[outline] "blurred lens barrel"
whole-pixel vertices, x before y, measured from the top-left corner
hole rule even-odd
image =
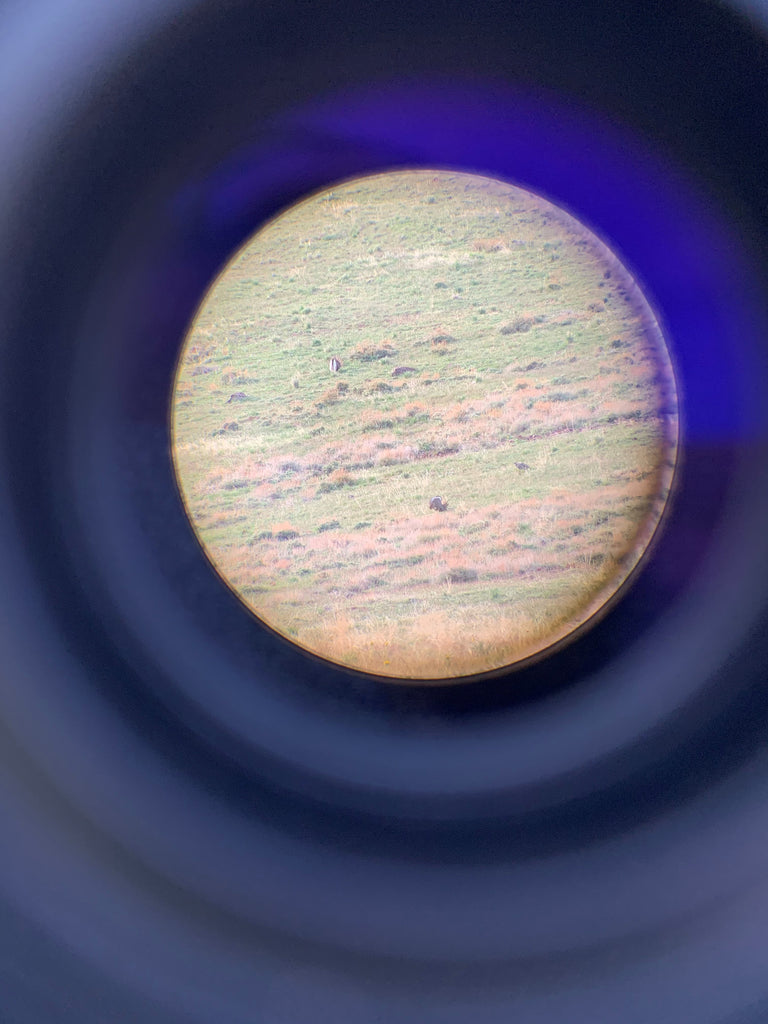
[[[764,961],[768,614],[767,104],[764,11],[698,2],[468,5],[450,0],[365,6],[350,2],[67,2],[7,7],[0,16],[0,351],[0,575],[5,600],[0,625],[0,1016],[9,1023],[126,1020],[156,1023],[331,1020],[601,1022],[758,1022],[768,1014]],[[657,543],[634,581],[596,628],[540,664],[460,688],[392,686],[308,656],[249,616],[207,563],[184,512],[170,458],[169,401],[180,344],[206,289],[230,254],[266,220],[304,195],[359,174],[407,167],[438,167],[498,176],[551,198],[616,248],[643,286],[671,342],[682,402],[682,435],[675,494]]]

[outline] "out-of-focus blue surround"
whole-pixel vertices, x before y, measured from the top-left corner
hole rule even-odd
[[[327,1],[39,0],[0,11],[0,521],[0,1019],[5,1024],[324,1024],[510,1024],[759,1024],[768,1018],[766,838],[768,606],[768,327],[768,108],[763,5],[749,3],[749,20],[708,1],[465,4],[454,0]],[[353,176],[415,165],[492,174],[539,193],[581,219],[627,263],[662,322],[675,364],[682,404],[682,444],[673,502],[649,558],[603,619],[545,661],[455,687],[397,687],[311,659],[259,625],[215,575],[195,539],[176,489],[170,453],[169,400],[180,344],[205,289],[230,256],[263,222],[306,195]]]

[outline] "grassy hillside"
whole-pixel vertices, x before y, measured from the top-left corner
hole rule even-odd
[[[267,226],[237,255],[207,296],[192,327],[179,365],[172,412],[176,467],[190,517],[203,545],[221,574],[262,619],[324,657],[392,676],[434,678],[483,671],[529,655],[568,633],[604,603],[635,565],[657,523],[670,487],[677,440],[676,398],[670,364],[657,326],[634,283],[613,255],[575,221],[531,193],[475,176],[418,170],[355,180],[301,204]],[[449,504],[445,512],[429,509],[436,494]],[[334,355],[343,364],[336,374],[328,366]]]

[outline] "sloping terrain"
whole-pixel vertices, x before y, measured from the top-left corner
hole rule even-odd
[[[219,572],[259,616],[281,632],[325,657],[393,676],[437,677],[481,671],[514,661],[560,638],[602,606],[635,565],[657,525],[671,484],[677,441],[677,409],[672,372],[658,327],[630,276],[611,253],[569,216],[532,194],[476,176],[420,171],[359,179],[308,201],[268,225],[233,261],[203,302],[180,361],[172,413],[177,472],[192,523]],[[434,495],[448,503],[445,512],[429,509]]]

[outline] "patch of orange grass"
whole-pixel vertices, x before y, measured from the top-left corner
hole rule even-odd
[[[421,403],[417,402],[413,402],[406,405],[404,409],[406,416],[410,417],[419,416],[429,412],[428,411],[427,407]]]
[[[466,403],[456,403],[445,408],[443,415],[445,420],[456,421],[460,421],[466,414],[468,410]]]
[[[213,511],[208,514],[208,525],[220,525],[228,522],[234,514],[227,510],[222,511]]]
[[[367,430],[377,429],[382,422],[388,420],[392,420],[396,417],[392,414],[377,410],[369,409],[365,409],[360,414],[358,418],[358,422],[362,430]]]
[[[473,250],[483,252],[496,252],[501,251],[507,247],[507,242],[502,236],[475,239],[473,243]]]
[[[272,524],[269,528],[275,536],[280,532],[288,531],[299,532],[295,526],[289,521],[285,520]]]
[[[335,403],[339,401],[340,395],[336,387],[327,390],[316,400],[315,405],[318,409]]]
[[[523,609],[512,612],[499,609],[483,614],[467,614],[459,627],[455,615],[445,609],[436,608],[415,616],[410,622],[393,622],[386,619],[356,620],[350,615],[334,617],[322,630],[307,631],[305,643],[311,650],[331,660],[352,664],[360,670],[400,678],[436,679],[464,676],[509,664],[536,652],[550,627],[534,618]]]
[[[331,473],[329,479],[332,484],[336,486],[342,486],[351,485],[354,481],[354,479],[348,471],[340,468]]]
[[[413,446],[401,444],[394,448],[390,449],[385,449],[376,453],[374,457],[374,462],[378,465],[394,465],[409,462],[416,456],[416,450]]]
[[[608,551],[622,555],[631,539],[631,523],[611,541],[581,534],[558,542],[559,551],[546,541],[583,522],[578,510],[561,506],[561,516],[535,518],[536,545],[491,555],[487,549],[513,539],[512,521],[506,509],[494,520],[485,509],[489,530],[458,540],[444,529],[443,548],[432,549],[425,543],[432,535],[402,532],[403,545],[392,551],[395,562],[406,554],[424,554],[424,560],[415,565],[387,565],[387,555],[374,572],[385,586],[366,587],[371,559],[380,555],[371,530],[340,538],[331,533],[306,538],[306,550],[290,555],[275,542],[267,542],[268,550],[278,548],[281,557],[260,562],[265,548],[243,547],[231,551],[230,577],[237,586],[265,581],[277,589],[246,600],[272,626],[324,657],[352,664],[361,669],[401,677],[459,676],[496,667],[523,658],[556,639],[583,618],[584,603],[602,604],[602,589],[617,571]],[[489,604],[464,609],[459,626],[454,613],[438,604],[457,592],[452,584],[433,585],[447,569],[464,567],[477,569],[485,578],[497,578],[504,592],[520,594],[514,606]],[[539,598],[532,603],[525,598],[530,587],[535,594],[542,572],[568,577],[575,601],[563,603]],[[381,597],[411,591],[421,604],[437,601],[438,605],[409,617],[388,617]],[[283,586],[280,575],[310,557],[317,573],[310,594]],[[346,567],[340,574],[336,563],[341,551]],[[274,525],[273,532],[292,527],[289,521]],[[324,552],[330,556],[328,567],[319,564]],[[390,527],[390,542],[399,534]]]

